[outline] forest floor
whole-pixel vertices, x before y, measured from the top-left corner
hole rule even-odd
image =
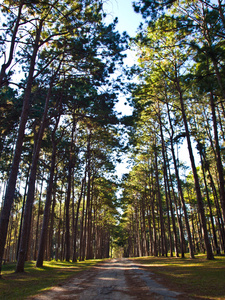
[[[66,300],[66,299],[99,300],[123,300],[138,299],[142,300],[147,299],[163,299],[167,300],[178,299],[201,299],[199,298],[195,298],[173,288],[174,289],[169,288],[165,280],[160,280],[160,277],[144,267],[143,265],[128,259],[111,259],[94,266],[89,269],[79,273],[64,283],[51,288],[51,289],[35,296],[27,298],[34,300],[61,299]]]

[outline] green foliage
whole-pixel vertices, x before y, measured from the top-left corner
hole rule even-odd
[[[166,9],[170,8],[172,4],[176,2],[176,0],[166,0],[162,1],[150,0],[140,0],[142,1],[134,2],[134,8],[137,13],[141,13],[142,14],[144,18],[146,18],[150,16],[153,18],[156,18],[160,12],[164,12]]]
[[[5,137],[15,130],[16,125],[17,126],[22,107],[22,103],[21,98],[17,99],[16,91],[9,87],[5,87],[0,90],[0,108],[1,118],[0,122],[1,138]]]

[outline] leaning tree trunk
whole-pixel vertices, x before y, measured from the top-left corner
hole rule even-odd
[[[225,221],[225,184],[223,168],[220,151],[219,140],[218,136],[217,123],[215,108],[214,98],[212,92],[210,94],[210,101],[212,113],[213,126],[214,134],[215,145],[216,155],[216,159],[217,169],[219,176],[219,180],[220,196],[221,206],[223,215],[224,223]]]
[[[190,228],[187,211],[185,202],[183,192],[181,185],[178,169],[176,161],[175,154],[173,146],[173,142],[171,138],[171,146],[173,161],[175,172],[176,177],[178,186],[178,191],[180,196],[182,207],[184,214],[185,223],[188,239],[189,248],[190,254],[190,258],[194,258],[194,252],[192,240]],[[179,219],[179,216],[178,217]]]
[[[217,218],[219,227],[220,235],[221,233],[222,243],[222,247],[225,252],[225,235],[224,224],[222,215],[221,210],[219,204],[218,196],[216,187],[215,186],[214,181],[211,174],[209,167],[206,161],[206,158],[204,152],[201,154],[203,155],[203,159],[205,166],[207,173],[208,171],[208,175],[210,182],[210,186],[211,184],[212,191],[214,198],[215,208],[216,206]]]
[[[181,258],[182,258],[186,257],[184,256],[185,250],[184,252],[185,246],[184,248],[185,243],[185,239],[184,236],[182,220],[178,210],[177,197],[176,193],[175,192],[172,180],[171,172],[170,171],[170,167],[169,169],[170,185],[171,185],[173,196],[174,202],[176,213],[178,225],[180,238],[180,246]],[[193,249],[192,251],[194,251]]]
[[[177,229],[175,219],[173,207],[172,202],[171,192],[170,188],[170,184],[167,172],[166,173],[166,177],[168,192],[169,205],[170,211],[172,222],[174,238],[174,243],[175,253],[176,257],[179,257],[178,242],[177,233]],[[168,167],[169,176],[170,174],[170,167],[169,165],[167,152],[165,150],[165,156],[166,160],[165,165],[166,163],[166,170]]]
[[[165,153],[165,147],[163,131],[162,126],[162,122],[160,113],[159,108],[159,104],[158,107],[158,115],[160,127],[160,133],[162,146],[161,144],[163,160],[163,170],[164,182],[165,194],[166,202],[167,214],[168,226],[168,230],[170,249],[170,255],[172,258],[173,254],[173,250],[172,237],[170,225],[169,207],[168,200],[167,183],[167,177],[168,179],[167,171]]]
[[[207,259],[212,259],[214,258],[211,245],[210,242],[207,229],[206,220],[204,209],[204,206],[201,193],[200,187],[199,180],[196,167],[192,148],[190,136],[187,119],[186,116],[184,104],[183,95],[178,78],[176,78],[176,84],[177,90],[179,94],[180,105],[181,105],[182,116],[184,124],[186,136],[188,147],[189,155],[191,163],[193,175],[194,177],[195,187],[197,199],[198,206],[201,219],[201,225],[202,225],[204,241],[207,253]]]
[[[173,128],[170,116],[168,102],[167,105],[168,115],[171,131],[172,129],[172,134],[170,137],[171,150],[172,154],[174,168],[178,187],[178,191],[181,199],[182,207],[184,214],[186,228],[188,239],[189,248],[190,254],[190,258],[194,258],[194,252],[191,234],[189,222],[187,212],[186,206],[181,185],[178,168],[177,165],[175,154],[173,142]],[[177,216],[178,218],[180,217],[178,216]],[[183,248],[183,245],[182,246]]]
[[[55,76],[53,76],[50,85],[46,99],[44,111],[41,124],[39,130],[37,143],[33,153],[32,162],[29,180],[28,190],[26,203],[24,215],[24,219],[21,238],[20,247],[17,264],[16,268],[16,272],[24,272],[24,266],[26,258],[27,250],[29,241],[29,237],[31,225],[32,210],[34,199],[35,184],[36,178],[39,155],[41,147],[41,144],[45,128],[48,108],[48,104],[50,99],[52,89]]]
[[[22,2],[21,0],[18,9],[18,13],[13,31],[13,32],[10,44],[9,55],[7,62],[2,65],[0,73],[0,88],[6,84],[7,84],[6,74],[6,70],[8,69],[12,62],[15,48],[16,43],[16,39],[20,24],[22,12],[23,7],[25,3],[25,1],[23,0]]]
[[[13,202],[18,171],[21,157],[23,141],[25,132],[25,128],[27,121],[29,110],[29,106],[32,84],[34,79],[33,77],[35,65],[35,62],[39,48],[40,36],[42,29],[43,21],[40,21],[40,23],[36,33],[36,36],[33,48],[33,52],[31,58],[27,83],[26,88],[24,95],[22,112],[20,117],[20,121],[17,138],[13,161],[12,164],[8,182],[6,191],[4,199],[4,203],[1,214],[0,225],[0,275],[1,273],[2,261],[6,239],[8,227],[10,213]]]
[[[213,216],[211,204],[209,195],[207,182],[206,180],[205,169],[203,159],[203,152],[202,145],[197,140],[198,146],[198,147],[200,155],[202,170],[204,183],[205,187],[207,202],[209,210],[211,222],[213,235],[214,244],[216,249],[217,255],[221,254],[220,253],[220,248],[218,246],[217,237],[214,222],[214,218]]]
[[[54,131],[52,133],[52,145],[53,149],[52,153],[51,162],[50,173],[48,183],[46,199],[44,212],[42,228],[39,245],[37,262],[36,263],[36,267],[41,267],[43,266],[44,254],[46,248],[47,238],[48,227],[50,210],[52,194],[55,165],[56,159],[56,146],[57,144],[55,140],[55,133],[59,122],[59,118],[58,118],[54,128]]]

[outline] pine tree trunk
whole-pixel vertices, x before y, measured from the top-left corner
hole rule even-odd
[[[219,204],[217,192],[212,176],[210,170],[208,166],[206,165],[207,166],[207,170],[210,181],[211,186],[214,198],[215,208],[216,206],[217,218],[219,227],[220,235],[221,233],[222,244],[222,248],[224,251],[225,253],[225,233],[224,224],[221,211]],[[206,159],[204,156],[204,161],[206,161]]]
[[[91,257],[91,253],[90,255],[91,249],[91,143],[91,131],[90,131],[88,136],[87,149],[87,172],[88,176],[87,189],[87,201],[86,206],[85,225],[85,241],[86,255],[86,259],[90,259]]]
[[[74,241],[73,258],[73,262],[76,262],[77,260],[77,248],[76,244],[77,239],[78,225],[79,211],[84,189],[86,180],[86,171],[84,177],[84,179],[83,177],[81,188],[80,194],[77,205],[76,215],[74,229]]]
[[[172,222],[173,230],[174,239],[174,243],[175,253],[176,257],[179,257],[178,243],[177,232],[176,224],[175,219],[173,207],[172,203],[172,199],[171,194],[169,181],[168,176],[167,174],[167,179],[166,177],[168,190],[169,205]],[[166,164],[168,165],[168,158],[166,154]],[[170,167],[168,166],[169,172],[169,176],[170,174]]]
[[[197,200],[199,211],[201,218],[201,225],[202,225],[204,241],[207,253],[207,259],[210,259],[209,260],[214,258],[208,234],[205,215],[203,202],[201,193],[197,171],[193,154],[190,136],[188,125],[186,117],[182,92],[180,86],[178,78],[176,82],[177,86],[177,89],[179,93],[180,102],[182,114],[185,130],[187,142],[189,154],[190,159],[194,178]]]
[[[181,199],[182,207],[184,214],[186,228],[188,239],[189,248],[190,254],[190,258],[194,258],[194,252],[192,243],[192,239],[191,234],[190,227],[188,219],[187,211],[182,189],[180,180],[179,175],[175,154],[173,142],[173,130],[172,123],[170,117],[169,108],[167,103],[168,115],[169,119],[170,127],[172,131],[172,135],[170,137],[171,150],[175,172],[176,178],[177,179],[178,191]],[[182,240],[182,250],[183,250],[183,244],[184,240],[181,235],[180,235],[180,236]],[[182,235],[183,230],[181,230],[182,226],[181,227],[179,223],[180,231],[180,232]],[[182,252],[182,257],[183,255],[183,251],[180,251]],[[179,218],[178,214],[177,217]]]
[[[43,176],[40,190],[39,198],[38,209],[37,219],[36,228],[36,232],[34,251],[34,259],[36,262],[37,257],[38,245],[39,229],[40,214],[41,204],[41,199],[43,186],[44,178]]]
[[[57,238],[56,247],[56,251],[55,258],[57,262],[59,258],[60,248],[60,242],[61,230],[62,214],[62,206],[61,208],[62,204],[60,200],[59,203],[60,201],[59,206],[60,204],[59,213],[58,221],[57,232]]]
[[[154,201],[156,196],[155,193],[153,175],[152,173],[151,178],[149,178],[149,184],[151,192],[149,195],[150,201],[149,208],[149,212],[150,210],[151,214],[150,218],[152,218],[152,252],[154,256],[158,256],[157,239],[157,235],[155,213],[155,203]]]
[[[50,85],[46,99],[44,111],[41,124],[39,130],[37,143],[33,153],[32,162],[29,180],[27,198],[25,208],[23,225],[19,252],[17,264],[16,268],[16,272],[24,272],[24,266],[26,258],[29,241],[29,237],[31,226],[32,211],[34,199],[35,184],[36,180],[37,168],[42,139],[43,138],[44,130],[46,125],[46,121],[48,109],[48,104],[50,99],[52,87],[53,87],[54,75],[50,84]]]
[[[84,222],[85,206],[85,199],[86,195],[85,194],[85,189],[84,191],[83,200],[83,204],[82,215],[80,223],[80,253],[79,258],[80,256],[79,260],[82,261],[83,259],[83,251],[84,241],[83,243],[84,235]]]
[[[214,218],[213,216],[211,204],[209,196],[208,187],[206,179],[205,170],[203,161],[203,157],[202,152],[203,150],[199,142],[198,143],[198,147],[200,154],[201,163],[203,176],[204,183],[205,187],[207,202],[209,210],[211,223],[213,235],[214,244],[216,249],[217,255],[221,254],[220,253],[220,250],[218,246],[217,237],[214,222]]]
[[[55,184],[54,186],[53,196],[52,205],[51,214],[49,230],[49,238],[48,236],[49,242],[48,240],[49,248],[48,246],[49,251],[47,255],[47,260],[50,261],[53,259],[53,239],[54,223],[55,208],[56,202],[56,197]],[[56,177],[55,175],[55,183],[57,179],[56,180],[57,175]]]
[[[21,19],[22,11],[24,4],[25,1],[23,0],[19,2],[18,11],[18,13],[13,31],[13,32],[10,44],[9,54],[8,61],[2,65],[0,73],[0,88],[6,84],[7,84],[6,74],[6,71],[12,62],[13,58],[14,51],[16,43],[16,38],[19,28]]]
[[[142,256],[141,249],[140,239],[139,226],[139,219],[137,205],[135,205],[135,215],[134,220],[135,224],[136,240],[136,245],[137,257],[138,257]]]
[[[74,114],[73,117],[73,123],[71,135],[70,153],[69,162],[68,175],[67,182],[68,186],[67,187],[67,192],[65,205],[66,209],[66,233],[65,237],[66,251],[66,261],[70,261],[70,208],[71,192],[72,180],[72,176],[74,164],[74,150],[73,152],[74,146],[74,135],[76,126],[76,122]]]
[[[153,256],[154,251],[153,242],[152,224],[151,219],[151,210],[150,205],[149,203],[148,212],[148,221],[149,237],[149,254],[147,255]]]
[[[223,126],[223,122],[221,116],[221,111],[220,113],[221,107],[223,111],[223,115],[225,115],[224,106],[223,107],[222,103],[220,103],[220,107],[219,108],[217,104],[216,111],[217,109],[218,122],[220,126],[220,130],[222,138],[223,138],[223,142],[225,142],[225,130]]]
[[[162,203],[161,195],[160,191],[159,178],[158,171],[158,167],[157,154],[155,150],[155,166],[156,178],[157,194],[158,206],[159,204],[160,219],[161,237],[161,252],[162,256],[166,255],[167,257],[167,248],[166,243],[165,230],[163,214]]]
[[[146,232],[145,215],[145,199],[146,195],[144,195],[144,196],[141,200],[141,211],[142,223],[141,228],[142,226],[142,242],[143,252],[142,250],[143,256],[147,256],[148,252],[147,254],[147,247]]]
[[[17,247],[16,259],[18,259],[19,248],[20,244],[22,229],[23,219],[25,206],[25,202],[27,194],[27,190],[29,179],[30,165],[29,165],[26,181],[25,189],[24,191],[23,202],[21,214],[20,221],[19,230],[19,234],[18,238]]]
[[[219,140],[218,136],[217,123],[215,108],[214,98],[212,92],[210,94],[210,101],[212,113],[213,126],[214,134],[215,145],[216,153],[216,159],[217,169],[219,176],[220,197],[221,205],[223,215],[224,223],[225,221],[225,185],[223,168],[220,151]]]
[[[33,48],[33,52],[31,58],[28,78],[26,88],[24,95],[22,112],[20,117],[20,121],[17,138],[16,145],[14,153],[14,156],[11,168],[4,200],[4,204],[1,212],[0,227],[0,275],[1,271],[2,261],[6,239],[9,219],[11,209],[13,202],[15,191],[17,177],[18,171],[22,150],[23,140],[24,138],[25,128],[27,121],[29,109],[30,98],[33,81],[33,77],[36,57],[38,52],[39,46],[40,36],[42,29],[42,25],[43,21],[40,21],[36,34],[35,42]]]
[[[151,203],[152,218],[153,226],[153,254],[154,256],[158,256],[158,252],[157,239],[157,231],[156,226],[155,215],[154,208],[155,210],[154,200],[155,196],[153,196]]]
[[[70,162],[69,167],[69,172],[67,180],[68,185],[67,188],[67,194],[65,204],[66,215],[65,226],[66,227],[65,232],[65,237],[66,255],[66,261],[68,261],[69,263],[70,257],[70,211],[69,209],[70,205],[70,201],[71,185],[71,181],[72,167]]]
[[[169,239],[170,249],[170,255],[172,258],[173,254],[173,248],[171,231],[170,224],[169,207],[168,200],[167,183],[167,177],[168,179],[167,171],[165,153],[165,148],[164,137],[162,127],[161,114],[160,116],[159,104],[158,106],[158,115],[160,127],[161,142],[162,146],[163,165],[164,186],[165,192],[166,204],[167,212],[168,230]]]

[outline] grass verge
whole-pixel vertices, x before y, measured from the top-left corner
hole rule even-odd
[[[3,265],[2,276],[3,277],[0,281],[0,299],[2,300],[25,299],[30,296],[35,295],[54,286],[62,282],[76,274],[78,272],[82,271],[95,265],[104,260],[89,260],[75,263],[69,262],[58,262],[54,261],[48,262],[44,262],[43,268],[35,268],[35,262],[27,262],[25,265],[25,273],[14,273],[16,263],[10,263]]]
[[[166,286],[177,291],[184,292],[188,297],[192,297],[198,299],[225,299],[225,256],[215,256],[215,260],[207,260],[205,255],[196,255],[196,259],[183,258],[185,259],[166,257],[150,257],[134,258],[135,262],[142,264],[144,269],[150,271],[159,276],[162,283]]]

